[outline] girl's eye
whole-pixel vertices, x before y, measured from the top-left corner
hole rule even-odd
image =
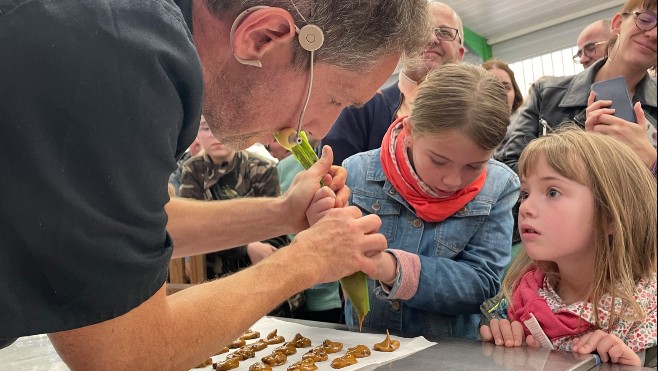
[[[552,188],[547,191],[547,196],[552,198],[556,197],[560,195],[560,192]]]
[[[524,191],[521,191],[519,195],[519,201],[522,202],[528,198],[528,192]]]
[[[432,160],[433,163],[437,166],[443,166],[447,163],[439,161],[435,160]]]

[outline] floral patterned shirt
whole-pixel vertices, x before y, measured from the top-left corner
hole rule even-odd
[[[640,321],[631,321],[620,319],[613,325],[611,333],[617,336],[634,351],[638,352],[656,345],[657,341],[657,285],[656,272],[652,277],[640,279],[635,288],[635,299],[646,312],[646,317]],[[564,304],[559,296],[550,283],[548,277],[545,277],[543,287],[539,289],[539,295],[544,298],[553,312],[564,310],[577,314],[593,325],[595,324],[593,303],[582,301],[570,304]],[[601,329],[607,329],[612,299],[610,295],[606,294],[599,303],[598,316]],[[571,351],[573,345],[572,341],[573,337],[565,337],[553,341],[553,346],[557,349]],[[621,300],[617,299],[614,306],[618,310],[621,306]]]

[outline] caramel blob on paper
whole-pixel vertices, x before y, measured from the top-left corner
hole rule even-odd
[[[353,365],[357,363],[357,359],[352,355],[350,354],[346,354],[346,355],[334,359],[331,363],[331,367],[335,369],[338,369]]]
[[[311,346],[312,344],[311,340],[308,338],[303,336],[299,333],[298,332],[290,342],[293,345],[297,348],[306,348]]]
[[[225,371],[233,369],[239,367],[239,360],[236,358],[229,358],[224,361],[216,363],[213,364],[213,368],[218,371]]]
[[[327,354],[331,354],[336,353],[342,350],[343,348],[343,344],[339,342],[334,342],[328,339],[324,341],[323,342],[321,346],[325,349],[325,350]]]
[[[208,366],[212,365],[213,362],[211,358],[208,358],[203,362],[194,367],[195,368],[206,368],[204,367]]]
[[[318,367],[312,359],[304,359],[295,363],[294,363],[287,368],[287,371],[313,371],[318,370]]]
[[[388,329],[387,329],[386,333],[386,337],[384,341],[379,343],[376,343],[373,347],[374,350],[384,352],[392,352],[396,350],[400,347],[400,345],[399,341],[390,339],[390,335]]]
[[[248,340],[255,339],[259,337],[260,337],[260,332],[250,329],[246,332],[241,336],[240,335],[240,339]]]
[[[266,340],[267,343],[271,345],[276,344],[283,343],[285,340],[283,336],[281,336],[277,335],[277,330],[275,329],[267,335]]]
[[[270,365],[262,363],[263,362],[258,362],[254,364],[253,364],[249,367],[249,371],[272,371],[272,367]]]
[[[367,357],[371,355],[371,351],[370,350],[367,346],[363,345],[356,345],[355,347],[349,348],[347,349],[346,353],[352,355],[356,358],[363,358]]]

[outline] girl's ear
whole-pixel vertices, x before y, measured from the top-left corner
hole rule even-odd
[[[412,133],[412,129],[411,125],[408,120],[410,119],[408,117],[403,120],[403,130],[405,135],[405,139],[404,144],[406,147],[411,148],[413,144],[414,139]]]

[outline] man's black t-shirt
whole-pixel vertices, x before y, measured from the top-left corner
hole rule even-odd
[[[164,283],[173,245],[166,231],[167,179],[176,166],[176,160],[195,137],[201,112],[203,82],[200,64],[191,36],[179,7],[171,0],[0,0],[0,150],[4,171],[0,183],[0,339],[66,330],[100,322],[125,314],[152,296]]]

